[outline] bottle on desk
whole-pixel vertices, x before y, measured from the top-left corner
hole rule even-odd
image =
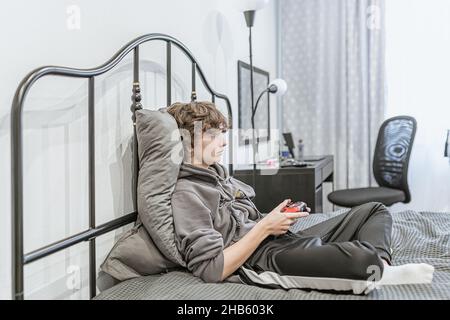
[[[290,152],[289,151],[286,146],[283,146],[280,151],[280,158],[281,160],[290,158],[291,156]]]
[[[302,139],[300,139],[298,143],[298,153],[297,157],[299,162],[304,162],[304,144]]]

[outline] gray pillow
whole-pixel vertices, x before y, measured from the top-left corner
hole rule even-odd
[[[100,268],[104,272],[111,276],[116,280],[121,281],[142,276],[154,274],[169,271],[169,269],[176,268],[177,264],[173,263],[163,256],[141,223],[138,223],[136,226],[122,234],[118,241],[115,244]],[[100,289],[100,283],[98,279],[98,284]]]
[[[176,246],[171,203],[171,197],[176,184],[183,156],[183,148],[179,130],[175,120],[164,108],[157,111],[142,110],[136,111],[136,127],[138,143],[139,164],[138,193],[138,212],[140,220],[163,255],[175,263],[186,266]]]
[[[138,143],[139,166],[138,187],[138,217],[135,227],[124,233],[114,246],[101,266],[101,270],[121,281],[139,276],[159,273],[178,267],[186,267],[176,245],[171,204],[171,198],[177,179],[183,157],[183,149],[179,131],[175,119],[164,109],[156,111],[146,110],[140,110],[136,112],[136,128]]]

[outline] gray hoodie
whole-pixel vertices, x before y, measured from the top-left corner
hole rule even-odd
[[[255,195],[251,187],[229,176],[224,166],[216,164],[207,169],[200,168],[189,164],[182,164],[177,183],[172,198],[172,207],[176,241],[178,249],[181,253],[187,265],[188,270],[206,282],[221,282],[224,264],[223,250],[242,238],[263,216],[254,205],[250,199]]]

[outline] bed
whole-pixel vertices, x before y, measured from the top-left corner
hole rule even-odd
[[[170,36],[162,34],[148,34],[133,40],[120,49],[111,59],[101,66],[90,69],[77,69],[51,66],[38,68],[27,75],[18,87],[13,101],[11,117],[12,129],[12,230],[12,250],[13,254],[12,277],[13,299],[24,299],[24,266],[82,242],[89,242],[89,281],[90,297],[98,300],[121,299],[217,299],[221,300],[232,299],[366,299],[376,300],[387,299],[450,299],[450,213],[404,211],[393,213],[394,224],[393,235],[393,251],[394,264],[425,262],[434,266],[436,270],[432,284],[422,285],[387,286],[380,290],[375,290],[366,296],[360,296],[310,290],[292,290],[270,289],[234,283],[207,284],[182,269],[165,273],[136,278],[122,282],[98,294],[96,281],[97,275],[95,242],[97,237],[135,222],[138,212],[132,212],[100,225],[95,224],[95,178],[94,109],[95,105],[94,92],[95,77],[106,73],[119,63],[128,53],[133,52],[133,72],[131,118],[134,123],[136,110],[142,109],[139,76],[139,46],[146,42],[161,41],[166,43],[167,70],[171,70],[172,47],[179,49],[190,59],[192,70],[192,98],[196,93],[196,73],[211,96],[211,100],[222,99],[226,104],[229,118],[233,117],[229,98],[213,90],[207,81],[197,61],[187,47],[178,40]],[[28,253],[23,252],[23,170],[22,113],[26,96],[29,90],[43,76],[58,76],[86,78],[88,82],[88,104],[89,133],[88,137],[89,199],[89,229]],[[300,220],[291,229],[295,232],[347,211],[344,209],[336,212],[314,214]],[[138,165],[137,152],[133,152],[133,166],[129,168],[133,173],[135,188],[137,183]],[[171,105],[171,73],[167,71],[167,105]],[[233,145],[229,140],[229,159],[232,159]],[[133,143],[133,150],[137,149],[136,131],[134,132]],[[136,202],[136,188],[132,198]],[[230,163],[229,170],[233,173],[233,167]]]
[[[304,290],[294,289],[288,290],[263,288],[241,284],[228,283],[216,284],[207,284],[187,272],[181,270],[159,275],[155,275],[127,280],[99,294],[95,299],[105,300],[116,299],[186,299],[212,299],[224,300],[228,299],[257,300],[279,300],[298,299],[305,300],[309,299],[322,300],[326,299],[341,300],[378,300],[435,299],[450,299],[450,219],[448,213],[404,211],[393,214],[393,258],[394,264],[416,263],[421,262],[428,263],[436,267],[432,284],[424,284],[393,286],[386,286],[381,289],[374,290],[367,295],[340,294],[313,290]],[[310,215],[307,219],[301,219],[293,226],[292,231],[297,231],[345,212],[345,208],[336,212]]]

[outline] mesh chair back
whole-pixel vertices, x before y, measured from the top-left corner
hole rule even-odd
[[[405,203],[411,202],[411,196],[408,185],[407,179],[407,175],[410,156],[417,128],[417,122],[413,117],[405,116],[400,116],[386,120],[382,125],[379,131],[377,142],[374,155],[373,168],[374,176],[379,186],[387,187],[404,191],[406,198]]]

